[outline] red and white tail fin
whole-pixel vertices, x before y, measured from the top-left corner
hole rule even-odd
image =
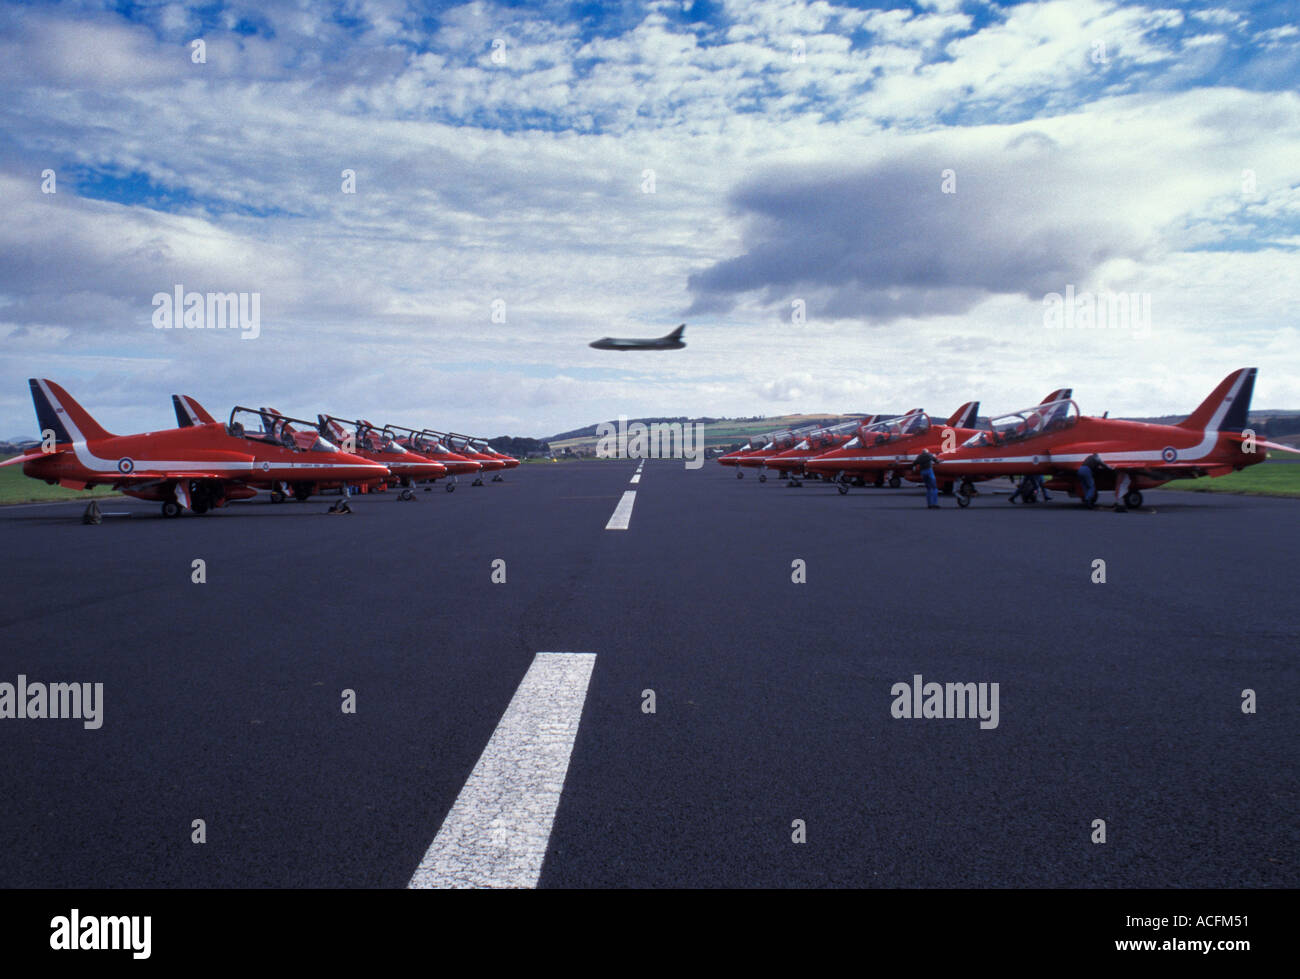
[[[346,431],[338,421],[321,413],[318,417],[318,421],[324,436],[333,441],[338,442],[346,437]]]
[[[1199,406],[1178,427],[1199,431],[1241,431],[1247,427],[1247,419],[1257,368],[1243,368],[1229,374]]]
[[[971,401],[963,405],[948,419],[946,424],[950,427],[965,428],[974,428],[980,405],[979,401]]]
[[[193,427],[198,425],[215,423],[215,419],[193,398],[189,396],[172,394],[173,405],[179,427]]]
[[[32,378],[29,383],[38,420],[44,436],[45,431],[53,431],[57,443],[90,441],[113,438],[113,434],[100,426],[87,411],[60,386],[53,381]]]
[[[1039,404],[1046,404],[1071,398],[1072,396],[1072,388],[1066,388],[1064,389],[1059,389],[1047,395]]]

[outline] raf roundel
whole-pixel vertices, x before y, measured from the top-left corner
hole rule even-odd
[[[1167,463],[1173,463],[1177,458],[1177,450],[1171,446],[1167,446],[1161,451],[1162,459]]]
[[[261,464],[261,468],[265,471],[269,471],[270,467],[269,461],[263,461]]]
[[[129,474],[133,472],[134,468],[134,463],[132,459],[128,457],[124,457],[118,461],[116,468],[123,474]]]

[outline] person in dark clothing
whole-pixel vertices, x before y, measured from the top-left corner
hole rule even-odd
[[[1100,459],[1099,454],[1093,453],[1082,463],[1078,472],[1079,480],[1084,492],[1083,497],[1084,501],[1090,504],[1095,504],[1097,497],[1097,492],[1095,482],[1096,473],[1110,468]]]
[[[939,508],[937,480],[934,471],[934,465],[937,458],[927,449],[923,449],[913,462],[913,467],[921,472],[926,489],[927,504],[928,508]]]
[[[1046,490],[1042,476],[1037,474],[1029,474],[1023,477],[1016,490],[1010,495],[1009,502],[1015,503],[1018,497],[1024,503],[1034,503],[1036,493],[1041,495],[1043,501],[1049,501],[1050,497]]]

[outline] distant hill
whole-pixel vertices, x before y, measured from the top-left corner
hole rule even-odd
[[[827,414],[797,414],[777,416],[753,416],[738,418],[687,418],[683,416],[629,419],[626,424],[640,423],[648,426],[657,423],[703,424],[705,449],[719,449],[739,445],[753,436],[780,430],[815,425],[829,425],[864,417],[859,414]],[[598,423],[557,435],[546,440],[555,455],[594,455],[598,428]],[[617,427],[619,421],[615,419],[609,422]]]
[[[19,454],[31,446],[39,444],[39,439],[18,437],[19,438],[0,440],[0,456],[5,458]]]

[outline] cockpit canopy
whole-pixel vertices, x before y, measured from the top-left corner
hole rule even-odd
[[[782,451],[792,448],[804,439],[818,430],[818,426],[812,425],[774,433],[770,438],[770,442],[764,446],[765,450],[775,449],[777,451]]]
[[[842,441],[843,437],[850,435],[859,425],[858,421],[854,420],[816,429],[807,436],[797,447],[812,449],[829,448]]]
[[[339,452],[338,448],[317,432],[315,423],[282,415],[268,409],[254,409],[237,406],[232,410],[226,430],[229,435],[278,446],[295,451]]]
[[[1079,417],[1077,406],[1072,399],[1063,399],[1042,404],[992,419],[991,430],[979,432],[962,444],[967,447],[977,447],[999,445],[1022,441],[1045,433],[1064,430],[1074,425]]]
[[[929,416],[924,412],[917,412],[877,422],[862,427],[858,437],[859,444],[868,447],[924,434],[931,426]]]

